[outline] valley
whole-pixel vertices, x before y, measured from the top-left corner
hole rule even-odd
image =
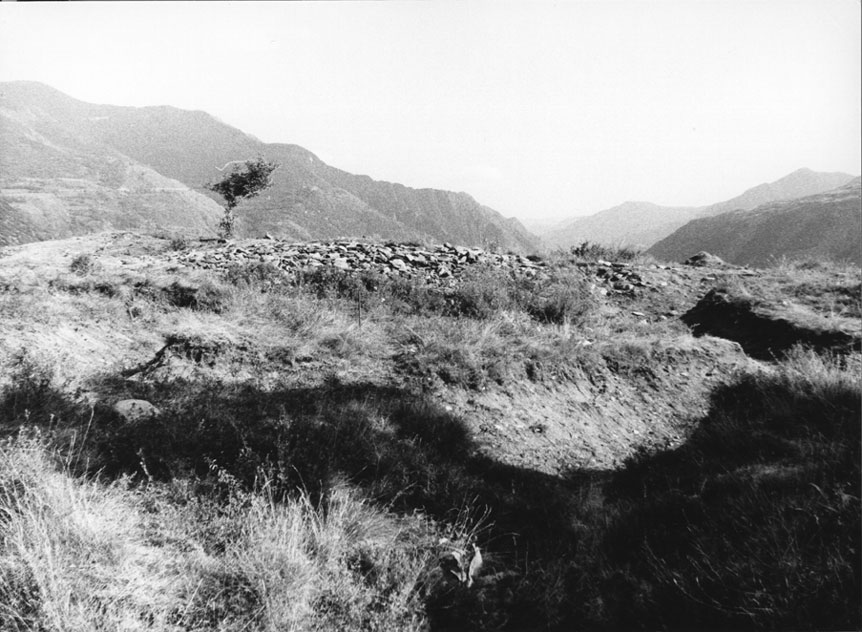
[[[860,2],[402,2],[0,3],[0,632],[790,632],[862,630],[862,110]]]

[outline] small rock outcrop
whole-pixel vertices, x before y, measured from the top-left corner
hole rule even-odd
[[[683,261],[684,265],[700,267],[724,267],[728,265],[724,260],[717,256],[705,251],[701,251],[696,254]]]
[[[125,399],[115,403],[112,408],[122,419],[128,423],[133,424],[152,419],[160,414],[159,409],[149,402],[145,400],[137,399]]]
[[[860,348],[860,339],[858,335],[837,330],[822,330],[796,322],[777,314],[747,298],[733,296],[722,290],[712,289],[693,307],[682,316],[681,320],[690,327],[695,336],[710,335],[738,342],[749,356],[762,360],[776,360],[797,344],[818,349],[829,350],[835,353],[847,353]]]

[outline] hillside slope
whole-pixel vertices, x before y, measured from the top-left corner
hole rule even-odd
[[[695,207],[667,207],[645,202],[636,202],[630,201],[592,215],[560,224],[542,234],[543,239],[552,247],[567,248],[587,241],[607,245],[632,245],[645,246],[655,242],[696,216],[699,209]]]
[[[734,211],[710,217],[693,220],[649,249],[649,253],[661,259],[680,261],[703,249],[729,262],[741,265],[765,266],[782,257],[793,259],[804,257],[825,258],[850,261],[862,266],[862,198],[860,194],[860,177],[847,184],[827,192],[787,201],[762,205],[751,211]]]
[[[609,245],[631,245],[645,247],[653,245],[693,219],[712,216],[734,210],[749,210],[766,203],[797,198],[822,193],[843,185],[853,179],[852,174],[817,172],[803,168],[773,182],[758,185],[733,198],[704,207],[667,207],[645,202],[628,202],[592,215],[564,222],[542,233],[542,237],[550,246],[566,248],[587,241]]]
[[[750,210],[767,203],[793,199],[826,192],[844,185],[853,180],[853,175],[839,172],[817,172],[803,167],[773,182],[760,184],[747,190],[737,197],[705,207],[700,214],[702,218],[736,210]]]
[[[226,163],[261,156],[281,164],[273,176],[273,186],[259,197],[243,203],[238,210],[240,235],[259,236],[266,234],[295,239],[325,239],[369,236],[383,239],[447,241],[468,246],[491,246],[522,252],[536,250],[539,241],[516,222],[482,205],[466,194],[428,189],[414,189],[341,171],[320,161],[314,154],[296,145],[264,143],[200,111],[187,111],[167,106],[137,108],[89,104],[73,99],[45,85],[30,82],[2,83],[4,121],[10,121],[0,132],[14,139],[13,151],[2,152],[10,164],[58,165],[44,172],[45,182],[29,183],[34,190],[54,198],[56,181],[77,169],[87,181],[100,181],[102,169],[88,171],[80,165],[122,159],[142,165],[179,184],[173,186],[190,190],[193,194],[210,198],[201,204],[216,214],[218,198],[207,191],[204,185],[219,178]],[[62,161],[52,154],[57,138],[70,139],[87,150],[65,154]],[[31,138],[49,128],[49,142],[27,143],[27,133],[16,132],[14,123],[27,118]],[[111,196],[100,192],[107,201],[96,210],[97,215],[120,206],[110,200]],[[104,227],[129,228],[106,218]],[[81,212],[75,207],[68,214],[75,216]],[[175,204],[174,209],[183,208],[187,201]]]
[[[93,115],[87,104],[41,91],[15,89],[18,84],[4,84],[0,91],[0,244],[14,244],[115,229],[152,230],[159,229],[199,235],[212,235],[221,212],[220,206],[212,200],[105,145],[89,133],[88,126]]]

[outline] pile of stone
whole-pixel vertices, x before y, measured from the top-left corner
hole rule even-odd
[[[239,243],[205,243],[193,248],[173,254],[172,259],[182,264],[224,273],[232,267],[259,264],[268,264],[287,272],[329,267],[338,270],[375,273],[417,279],[433,285],[447,285],[453,283],[469,266],[486,265],[510,270],[517,276],[542,278],[548,274],[548,264],[537,258],[513,254],[502,254],[445,243],[439,246],[425,247],[416,245],[391,243],[381,244],[350,241],[290,243],[274,239],[244,241]],[[634,295],[639,288],[650,287],[635,266],[625,263],[599,260],[595,262],[579,262],[575,264],[587,275],[593,278],[599,293]]]
[[[610,292],[621,294],[634,294],[638,288],[644,288],[649,286],[637,269],[631,265],[621,262],[612,262],[599,260],[595,262],[583,262],[576,264],[605,286],[603,294]]]
[[[534,276],[546,269],[546,264],[521,255],[491,253],[479,249],[447,244],[431,247],[406,244],[377,244],[352,241],[291,243],[269,239],[205,246],[175,253],[172,259],[183,264],[216,271],[227,271],[230,267],[254,264],[269,264],[287,272],[328,266],[345,271],[372,272],[388,275],[422,278],[431,283],[446,282],[457,277],[469,266],[479,264],[507,268],[525,276]]]

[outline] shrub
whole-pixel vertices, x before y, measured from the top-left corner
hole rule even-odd
[[[223,277],[226,282],[235,286],[256,288],[262,291],[268,291],[287,284],[293,279],[275,264],[267,262],[255,262],[246,264],[234,264],[227,269]]]
[[[515,307],[512,295],[513,283],[511,275],[506,271],[493,266],[473,266],[462,274],[455,286],[446,291],[447,307],[447,314],[451,316],[460,316],[482,320],[490,318],[501,311]]]
[[[548,278],[543,280],[523,279],[517,289],[519,303],[526,313],[541,323],[556,324],[576,324],[582,322],[593,310],[596,304],[586,279],[578,273],[557,271]]]
[[[448,308],[447,299],[444,292],[437,288],[431,287],[419,280],[397,276],[383,280],[378,290],[383,302],[395,313],[430,316],[445,313]]]
[[[573,246],[570,251],[571,255],[578,259],[585,261],[595,261],[599,260],[614,261],[632,261],[641,255],[641,251],[633,247],[627,246],[607,246],[586,241],[577,246]]]
[[[187,237],[181,235],[179,236],[175,236],[170,239],[169,246],[170,250],[176,251],[180,251],[185,250],[189,247],[189,241]]]
[[[91,255],[84,253],[82,253],[73,258],[73,259],[70,263],[70,271],[79,276],[85,276],[94,272],[96,265]]]
[[[223,313],[228,307],[232,295],[228,288],[206,280],[198,285],[194,285],[176,281],[162,291],[169,304],[182,308],[188,308],[198,311],[207,311],[215,313]]]

